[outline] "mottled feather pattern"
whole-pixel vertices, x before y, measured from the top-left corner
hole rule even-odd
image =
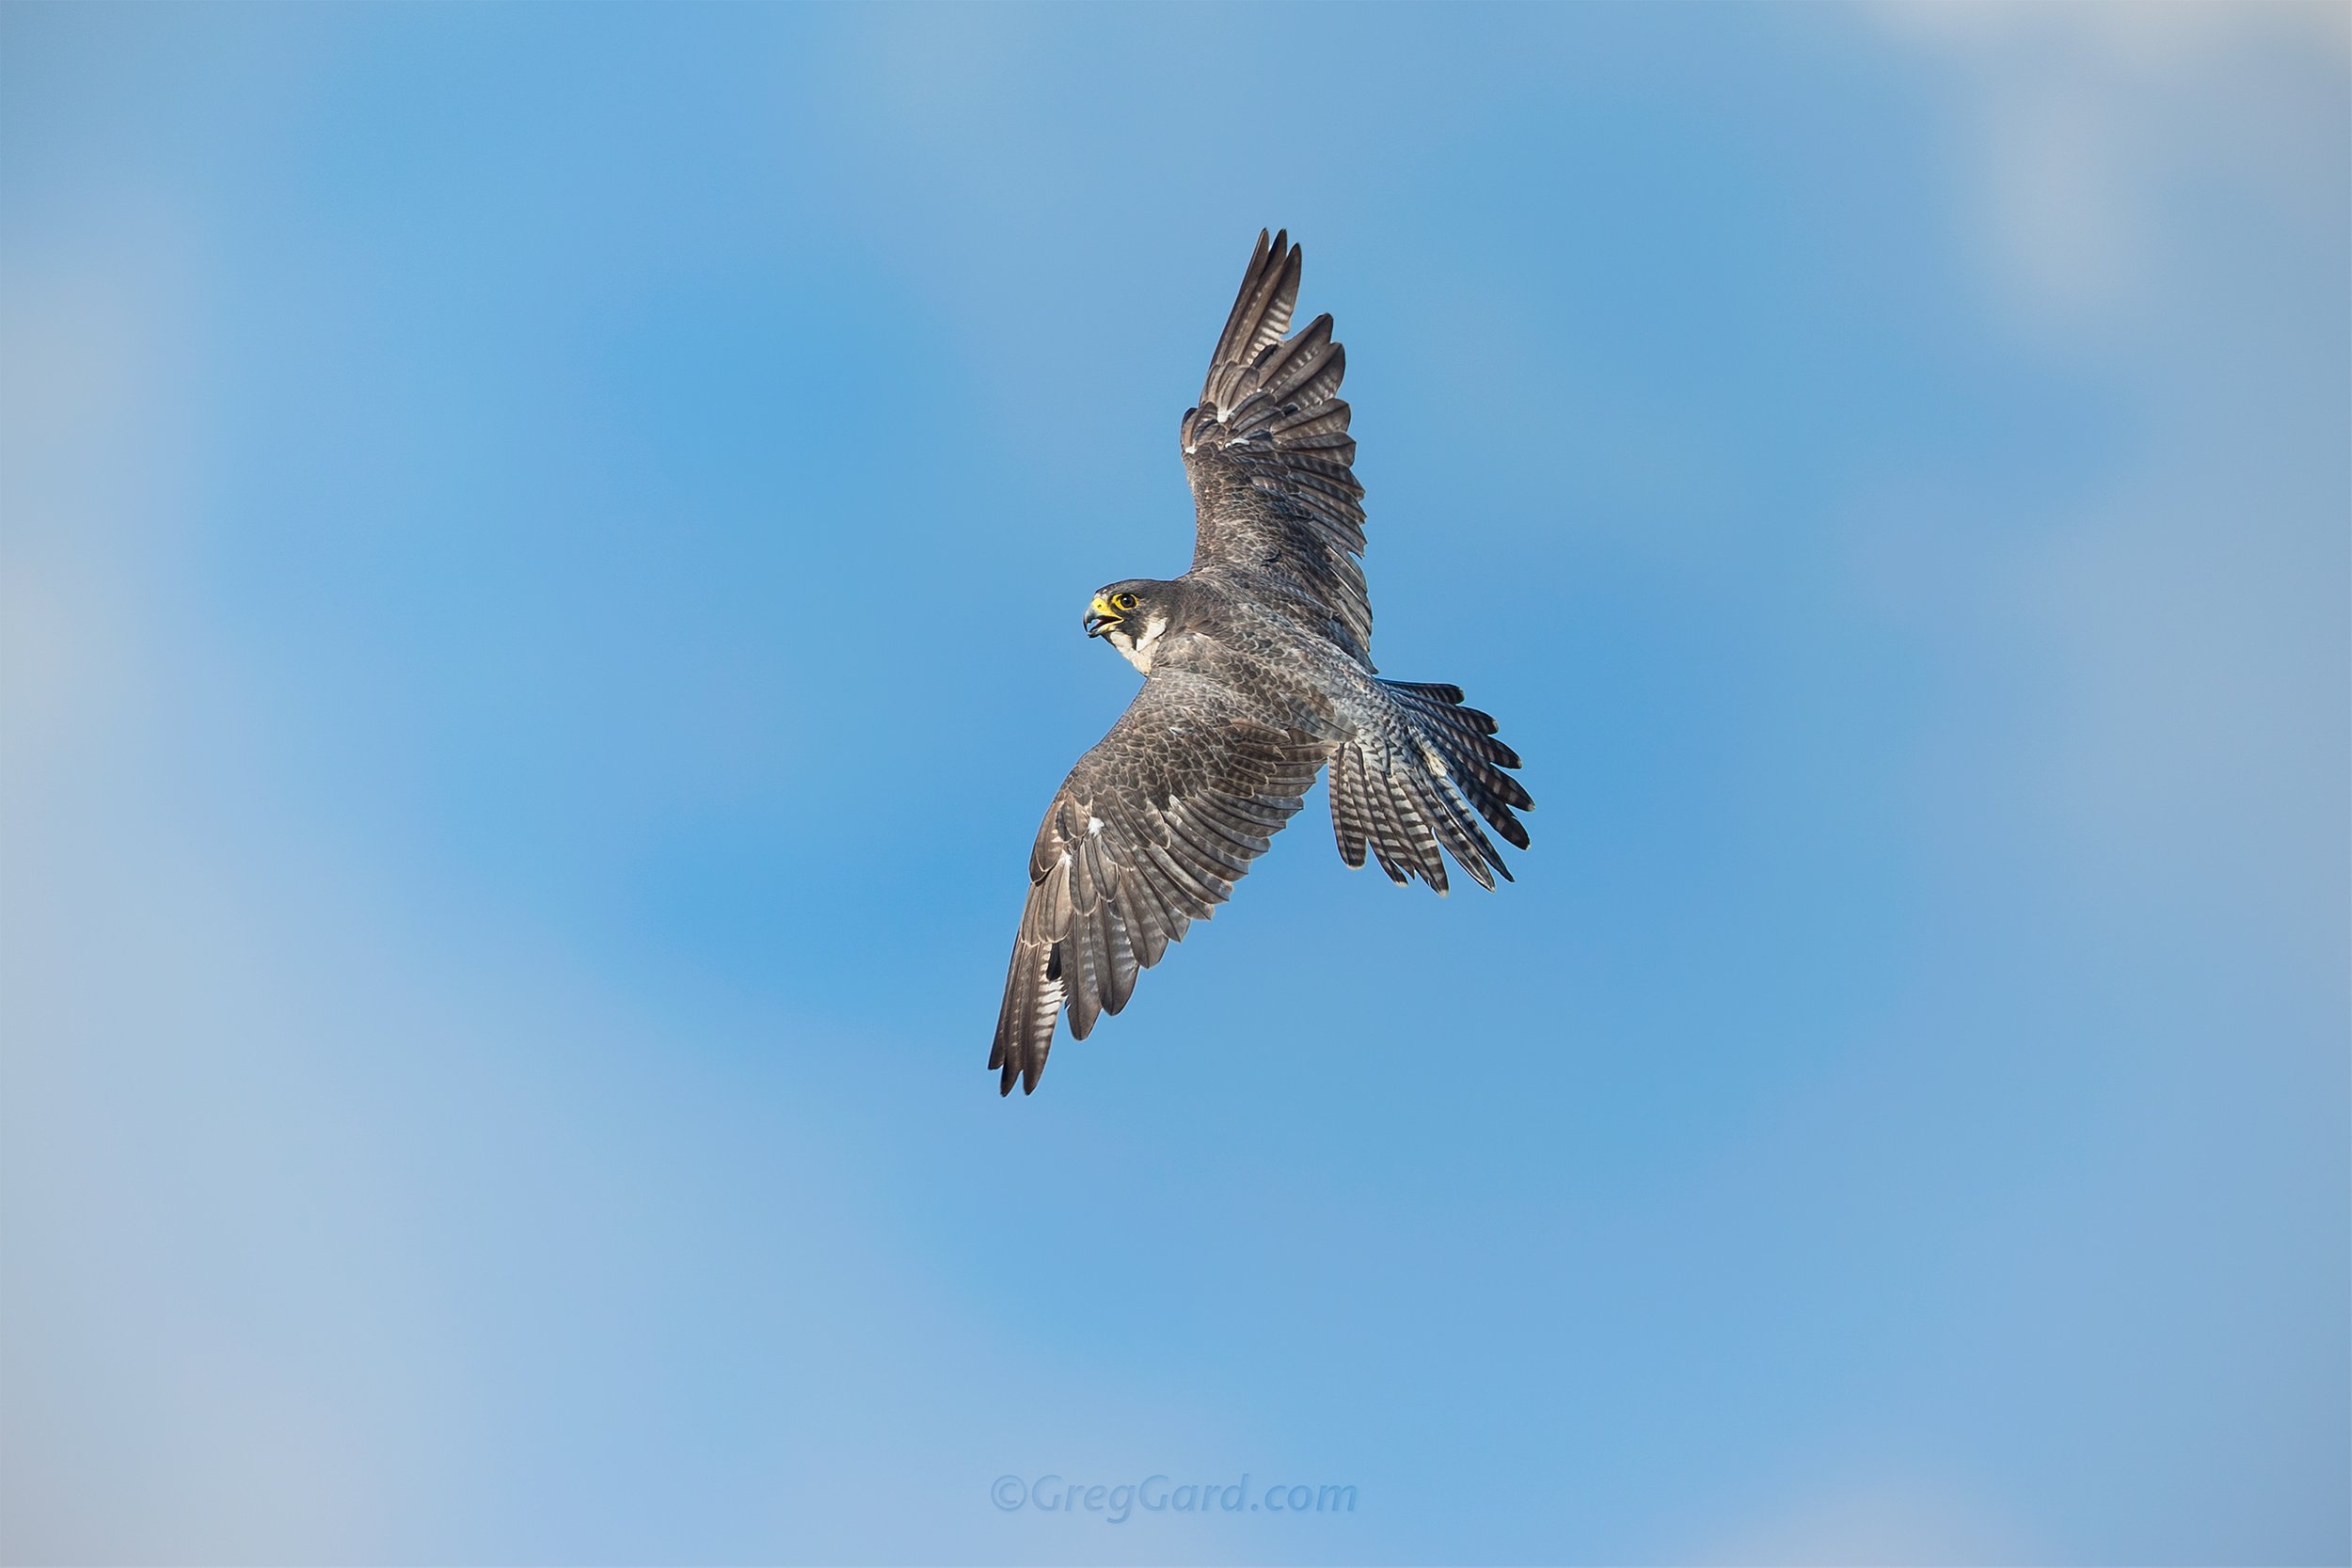
[[[1194,919],[1207,919],[1302,803],[1327,750],[1314,737],[1260,723],[1212,681],[1173,676],[1152,678],[1104,739],[1084,756],[1059,789],[1032,848],[1030,891],[1015,946],[990,1065],[1000,1072],[1000,1087],[1033,1089],[1052,1046],[1057,1005],[1067,1005],[1072,1037],[1085,1039],[1100,1015],[1122,1010],[1140,969],[1153,966]],[[1167,737],[1181,729],[1185,745],[1169,746]]]
[[[1369,655],[1372,620],[1359,558],[1364,548],[1362,488],[1350,470],[1357,447],[1347,436],[1349,406],[1336,395],[1344,374],[1344,349],[1331,339],[1331,317],[1321,314],[1291,339],[1280,337],[1291,318],[1300,282],[1302,255],[1284,233],[1261,239],[1232,313],[1214,353],[1199,404],[1183,419],[1182,444],[1196,497],[1198,535],[1193,575],[1227,573],[1315,608],[1333,638],[1361,657]]]

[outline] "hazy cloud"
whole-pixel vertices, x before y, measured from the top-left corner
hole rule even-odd
[[[1991,262],[2032,320],[2078,326],[2151,303],[2179,233],[2170,208],[2184,178],[2215,175],[2290,204],[2307,201],[2332,130],[2321,107],[2293,88],[2296,74],[2341,75],[2352,62],[2346,8],[2330,4],[1879,4],[1867,10],[1892,36],[1947,60],[1960,73],[1971,162],[1967,174]]]

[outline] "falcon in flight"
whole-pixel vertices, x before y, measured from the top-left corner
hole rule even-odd
[[[1228,896],[1327,764],[1333,822],[1342,859],[1361,867],[1368,850],[1391,880],[1448,888],[1447,855],[1485,888],[1511,876],[1480,823],[1521,849],[1529,837],[1513,812],[1533,802],[1509,772],[1520,760],[1456,686],[1382,680],[1370,658],[1371,619],[1362,567],[1363,488],[1354,476],[1349,405],[1338,397],[1345,360],[1327,313],[1287,337],[1302,273],[1300,249],[1262,231],[1195,406],[1181,420],[1182,451],[1197,508],[1197,544],[1190,570],[1173,580],[1127,579],[1095,593],[1083,623],[1146,676],[1142,689],[1108,734],[1078,761],[1055,796],[1029,854],[1029,884],[990,1058],[1003,1092],[1035,1090],[1063,1010],[1077,1039],[1127,1003],[1138,975]]]

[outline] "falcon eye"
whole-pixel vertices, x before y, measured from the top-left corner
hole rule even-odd
[[[1137,606],[1138,601],[1136,595],[1132,593],[1122,593],[1116,595],[1112,601],[1114,608],[1122,612],[1133,611]]]

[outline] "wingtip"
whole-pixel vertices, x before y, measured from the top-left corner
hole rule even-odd
[[[1043,1061],[1026,1052],[1017,1049],[1009,1050],[1000,1039],[992,1054],[989,1067],[999,1073],[999,1098],[1009,1097],[1016,1084],[1020,1085],[1024,1094],[1033,1093],[1041,1075]]]

